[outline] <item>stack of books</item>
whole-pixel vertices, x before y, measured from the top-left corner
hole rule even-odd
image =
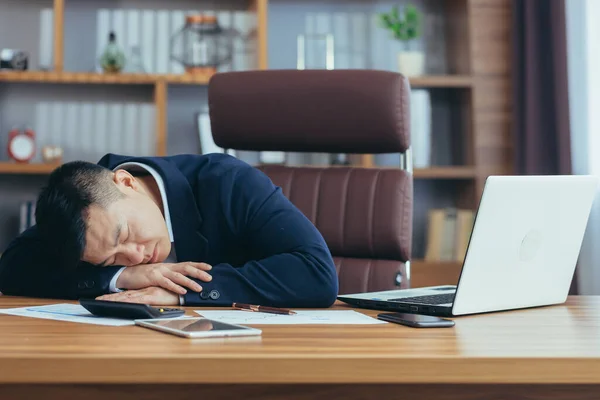
[[[474,222],[474,212],[470,210],[451,208],[444,209],[433,209],[429,211],[428,221],[427,242],[426,247],[425,260],[430,261],[454,261],[463,262],[470,238]]]

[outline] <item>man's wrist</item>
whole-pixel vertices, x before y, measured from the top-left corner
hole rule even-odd
[[[110,282],[109,287],[109,291],[113,293],[121,292],[122,290],[118,287],[121,286],[122,282],[118,282],[119,278],[126,267],[122,267],[113,277]]]

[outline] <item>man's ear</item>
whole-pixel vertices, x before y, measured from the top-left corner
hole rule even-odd
[[[128,188],[135,190],[137,190],[139,185],[135,177],[133,177],[128,171],[121,169],[117,169],[113,174],[113,180],[116,185],[122,190]]]

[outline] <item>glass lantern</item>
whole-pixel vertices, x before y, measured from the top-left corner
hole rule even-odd
[[[185,25],[171,38],[171,58],[181,63],[185,68],[186,72],[191,73],[199,73],[203,74],[216,72],[217,67],[231,61],[233,50],[233,42],[230,36],[226,34],[219,24],[217,18],[213,16],[195,15],[188,15],[185,20]]]

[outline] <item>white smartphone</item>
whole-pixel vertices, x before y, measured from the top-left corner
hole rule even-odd
[[[206,338],[225,337],[248,336],[255,336],[263,334],[261,330],[249,327],[225,323],[204,318],[182,318],[168,319],[162,318],[160,319],[151,319],[135,320],[136,325],[149,328],[187,338]]]

